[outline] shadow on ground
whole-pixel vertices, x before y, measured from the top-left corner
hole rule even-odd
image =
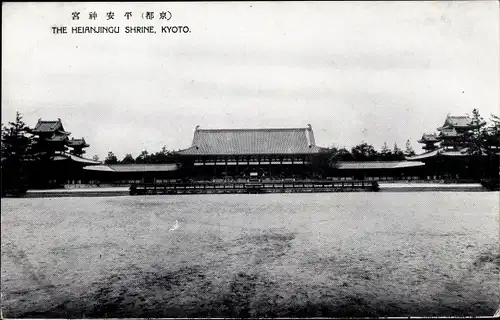
[[[345,317],[420,316],[493,315],[490,297],[478,295],[472,300],[452,291],[445,291],[429,300],[386,298],[375,296],[373,292],[362,292],[355,283],[329,287],[320,287],[307,284],[287,289],[266,272],[241,271],[227,276],[207,273],[205,268],[198,266],[181,267],[176,270],[167,270],[157,266],[155,271],[111,275],[104,281],[93,284],[87,293],[80,296],[69,295],[64,298],[53,293],[53,299],[37,304],[26,305],[25,312],[15,312],[10,315],[6,309],[3,314],[8,317],[31,318],[55,318],[59,317],[74,318],[88,317],[92,318],[157,317],[332,317]],[[500,256],[489,256],[482,255],[472,265],[473,269],[489,264],[494,265],[497,271],[500,264]],[[461,284],[454,284],[456,292],[464,292],[456,288]]]

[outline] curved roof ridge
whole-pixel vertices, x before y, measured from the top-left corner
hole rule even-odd
[[[320,148],[315,145],[314,133],[311,126],[296,128],[250,128],[244,129],[240,128],[228,129],[195,129],[191,148],[180,150],[176,153],[182,154],[213,155],[240,154],[307,154],[320,152]]]
[[[297,130],[309,130],[309,128],[307,127],[292,127],[288,128],[224,128],[218,129],[214,128],[206,129],[195,129],[198,131],[276,131]]]

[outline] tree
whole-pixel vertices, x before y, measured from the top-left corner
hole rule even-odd
[[[406,148],[404,154],[407,157],[415,155],[415,153],[412,147],[409,138],[406,143]]]
[[[97,155],[95,155],[91,158],[95,161],[99,161],[99,156]]]
[[[147,150],[142,150],[144,151],[141,151],[140,155],[136,158],[135,162],[139,164],[151,163],[149,154]]]
[[[481,129],[487,124],[484,120],[477,109],[473,109],[472,114],[471,125],[472,129],[468,132],[466,134],[463,139],[466,147],[467,145],[467,154],[471,155],[475,155],[479,156],[484,154],[484,150],[488,150],[488,146],[486,142],[488,139],[487,129]]]
[[[403,151],[399,148],[396,142],[394,143],[393,152],[393,159],[396,160],[404,160],[404,155]]]
[[[482,117],[477,109],[473,109],[472,114],[471,124],[473,128],[472,131],[472,137],[475,139],[479,138],[481,132],[481,128],[485,126],[487,124],[486,123]]]
[[[133,157],[130,153],[127,153],[123,159],[121,161],[122,164],[131,164],[135,163],[135,159]]]
[[[390,158],[391,158],[392,154],[391,150],[388,147],[386,142],[385,141],[381,149],[380,155],[382,159],[382,160],[386,160]]]
[[[160,152],[159,152],[155,154],[156,158],[156,163],[166,163],[171,159],[172,153],[171,151],[166,148],[166,146],[163,146]]]
[[[165,148],[167,146],[163,146],[161,150],[161,151],[149,155],[149,157],[147,156],[144,157],[145,162],[150,163],[167,163],[168,161],[171,157],[171,152]]]
[[[483,138],[485,146],[485,148],[489,150],[493,149],[498,153],[500,146],[500,117],[497,116],[493,114],[492,113],[490,117],[491,125],[486,128],[483,132]]]
[[[162,148],[160,153],[167,155],[171,153],[171,151],[167,150],[166,146],[164,145]]]
[[[359,161],[373,160],[378,154],[372,145],[367,144],[366,142],[362,142],[362,143],[352,148],[351,152],[354,159],[354,160]]]
[[[338,150],[334,147],[330,147],[332,148],[327,148],[312,157],[311,166],[313,172],[318,174],[321,176],[326,176],[330,174],[337,166],[338,158]]]
[[[493,125],[492,126],[497,132],[500,131],[500,117],[497,116],[493,114],[491,114],[490,117],[490,121],[491,121]]]
[[[481,143],[488,157],[487,163],[484,167],[484,175],[487,179],[486,185],[490,184],[489,185],[489,189],[496,190],[500,189],[499,173],[500,165],[500,118],[492,113],[490,119],[491,123],[482,133]]]
[[[111,151],[109,151],[107,156],[104,162],[106,164],[117,164],[118,162],[118,160],[114,153]]]
[[[16,159],[21,160],[23,156],[27,156],[32,140],[28,135],[30,130],[26,125],[22,119],[22,115],[18,112],[16,112],[16,117],[14,122],[9,122],[9,127],[7,127],[2,124],[2,134],[1,138],[2,140],[1,149],[2,155],[2,159]]]
[[[27,161],[31,159],[30,154],[32,143],[32,139],[29,134],[30,129],[24,122],[20,113],[16,112],[15,122],[8,122],[8,127],[2,125],[1,134],[1,156],[2,178],[2,196],[7,189],[25,191],[25,185],[27,182],[27,176],[26,167]]]
[[[354,160],[354,159],[351,153],[345,148],[346,147],[339,149],[336,154],[336,159],[337,157],[338,161],[350,161]]]

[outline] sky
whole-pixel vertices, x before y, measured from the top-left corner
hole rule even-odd
[[[190,147],[195,128],[268,128],[313,126],[317,146],[349,148],[364,141],[380,149],[385,141],[391,147],[395,142],[403,148],[408,138],[417,153],[423,152],[417,141],[424,132],[435,132],[448,115],[464,115],[477,108],[486,119],[491,113],[499,114],[499,5],[497,1],[414,2],[268,2],[80,3],[2,3],[2,123],[12,121],[19,110],[28,125],[34,126],[39,118],[46,120],[62,119],[65,130],[76,138],[84,137],[89,144],[86,157],[97,155],[103,160],[110,150],[120,159],[127,153],[137,156],[141,150],[158,151],[164,146],[171,151]],[[71,34],[72,26],[120,26],[120,34]],[[157,34],[125,34],[125,26],[154,26]],[[161,26],[188,26],[190,33],[161,33]],[[69,34],[53,34],[53,26],[67,26]],[[159,20],[162,11],[171,13],[170,20]],[[154,12],[154,20],[143,19],[144,12]],[[96,20],[89,20],[89,11],[98,15]],[[80,20],[73,20],[73,12],[80,12]],[[114,12],[114,19],[107,20],[107,12]],[[127,12],[133,12],[129,20],[123,15]]]

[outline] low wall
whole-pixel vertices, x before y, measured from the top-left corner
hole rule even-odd
[[[462,184],[440,183],[405,183],[379,182],[379,192],[475,192],[493,192],[485,188],[479,184]],[[50,190],[30,190],[22,197],[33,198],[48,197],[96,197],[105,196],[109,197],[116,196],[126,196],[130,195],[129,186],[113,187],[103,185],[100,187],[92,186],[93,187],[81,188],[52,189]],[[326,188],[322,189],[314,188],[303,188],[296,191],[282,188],[272,188],[265,193],[285,193],[302,192],[306,193],[337,192],[366,192],[362,189],[334,188]],[[202,193],[206,194],[249,193],[245,188],[239,190],[207,189]],[[181,194],[195,194],[200,192],[189,193],[189,191]],[[173,193],[170,194],[178,194],[177,192]]]
[[[479,183],[416,183],[410,182],[412,183],[390,183],[382,182],[379,183],[381,192],[420,192],[437,191],[460,192],[485,192],[490,190],[485,188]]]

